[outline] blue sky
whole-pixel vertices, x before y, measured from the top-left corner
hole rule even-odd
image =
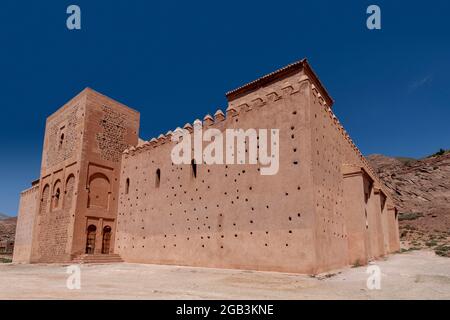
[[[1,0],[0,5],[0,104],[2,113],[0,131],[1,152],[0,181],[0,212],[16,215],[19,194],[39,173],[45,118],[84,88],[88,86],[141,111],[141,137],[147,139],[213,112],[219,107],[226,108],[225,92],[306,56],[335,101],[334,111],[364,154],[379,153],[394,156],[422,157],[443,148],[450,148],[450,93],[448,76],[450,72],[450,1],[415,1],[231,1],[91,1],[33,1]],[[66,7],[71,4],[80,5],[82,14],[82,30],[70,32],[66,27]],[[382,30],[369,31],[366,27],[366,9],[372,3],[381,7]]]

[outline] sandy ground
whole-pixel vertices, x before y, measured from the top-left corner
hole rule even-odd
[[[381,269],[381,290],[369,290],[366,284],[369,274],[366,273],[367,267],[347,268],[331,274],[314,277],[303,275],[280,273],[186,267],[158,265],[130,264],[126,263],[85,265],[81,265],[81,289],[69,290],[66,285],[68,276],[66,266],[62,265],[26,265],[0,264],[0,299],[450,299],[450,259],[437,256],[431,251],[415,251],[394,255],[374,263]]]

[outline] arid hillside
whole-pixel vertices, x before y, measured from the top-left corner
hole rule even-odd
[[[17,217],[10,217],[6,215],[0,213],[0,241],[7,240],[14,240],[15,234],[15,230],[17,221]]]
[[[450,152],[442,153],[422,159],[398,158],[388,157],[381,155],[371,155],[367,157],[369,161],[390,190],[399,210],[400,231],[403,247],[409,250],[426,247],[434,249],[436,253],[445,256],[450,256]]]

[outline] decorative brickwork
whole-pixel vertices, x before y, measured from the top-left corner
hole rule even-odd
[[[49,168],[59,163],[72,157],[77,146],[78,136],[76,129],[79,119],[77,114],[78,112],[78,106],[76,105],[54,118],[48,125],[48,140],[49,146],[47,152],[46,163],[46,167]]]
[[[96,140],[101,153],[103,159],[115,162],[119,162],[122,152],[126,149],[127,145],[125,142],[125,138],[126,130],[125,123],[126,119],[125,115],[106,106],[103,106],[104,115],[100,123],[101,127],[103,128],[103,132],[96,134]]]

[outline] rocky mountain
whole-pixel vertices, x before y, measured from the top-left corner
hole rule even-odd
[[[5,217],[0,218],[0,241],[7,240],[14,240],[16,227],[17,219],[16,217],[10,217],[5,215]]]
[[[421,159],[387,157],[379,154],[367,156],[367,158],[379,176],[390,190],[399,210],[399,221],[402,244],[408,249],[428,247],[433,249],[439,254],[450,257],[450,153],[442,150],[435,155]]]

